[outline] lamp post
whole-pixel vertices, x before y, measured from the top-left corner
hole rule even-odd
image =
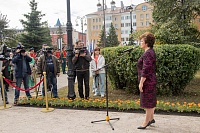
[[[127,9],[129,9],[130,13],[130,18],[131,30],[131,35],[133,31],[132,30],[132,15],[133,7],[132,6],[128,6]],[[132,41],[132,37],[130,37],[130,41],[131,45],[133,44]]]
[[[67,41],[68,39],[67,51],[68,67],[68,73],[67,71],[68,77],[68,96],[67,94],[68,99],[75,99],[76,97],[74,89],[74,67],[72,63],[73,52],[72,37],[72,25],[71,20],[70,5],[70,0],[67,0],[67,26],[66,24],[67,28],[66,26],[67,34]]]
[[[83,17],[78,16],[76,20],[76,26],[79,26],[78,21],[79,19],[81,21],[81,25],[82,35],[82,40],[80,41],[84,42],[83,37],[83,22],[85,18],[85,21],[84,26],[88,25],[86,24],[86,20],[84,15]]]

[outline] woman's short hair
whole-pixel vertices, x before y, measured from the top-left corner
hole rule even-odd
[[[139,37],[140,41],[142,39],[144,39],[144,40],[148,47],[153,48],[153,46],[155,42],[155,36],[150,32],[146,32]]]
[[[100,51],[100,47],[97,47],[93,50],[96,51]]]

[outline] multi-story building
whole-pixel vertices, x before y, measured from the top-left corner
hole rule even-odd
[[[153,6],[152,6],[147,2],[139,4],[135,7],[136,17],[137,15],[136,20],[136,24],[137,24],[136,28],[137,32],[139,30],[145,30],[149,28],[150,28],[150,24],[151,24],[153,20],[152,15],[153,10]]]
[[[123,1],[121,1],[121,5],[120,7],[116,7],[114,1],[112,0],[110,4],[110,8],[108,8],[106,4],[105,7],[105,21],[106,33],[107,33],[110,27],[110,26],[112,22],[116,30],[116,33],[118,37],[118,41],[121,41],[120,45],[126,45],[129,43],[129,39],[131,32],[131,20],[132,22],[132,32],[134,32],[137,30],[141,30],[149,28],[150,24],[152,21],[152,16],[151,18],[152,10],[152,6],[146,2],[138,5],[137,6],[131,5],[132,9],[128,8],[131,6],[124,6]],[[97,11],[86,15],[87,19],[87,40],[89,44],[92,43],[96,45],[97,44],[99,39],[100,39],[99,35],[100,35],[103,25],[104,16],[103,11],[103,4],[102,6],[100,2],[97,5]]]
[[[53,27],[49,27],[51,38],[52,36],[52,46],[60,48],[59,44],[60,44],[59,36],[63,36],[62,37],[62,46],[64,46],[68,44],[67,39],[67,34],[66,27],[65,25],[61,25],[60,21],[58,18],[56,25]],[[83,37],[83,41],[86,45],[86,33],[81,33],[77,31],[74,29],[73,28],[72,35],[72,41],[74,45],[77,40],[82,40]],[[61,35],[60,35],[59,26],[60,26],[62,33]]]

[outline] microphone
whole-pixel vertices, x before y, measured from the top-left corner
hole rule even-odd
[[[132,48],[130,48],[123,51],[124,52],[130,52],[137,47],[135,46]]]

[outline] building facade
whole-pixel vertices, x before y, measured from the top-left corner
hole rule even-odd
[[[140,4],[136,6],[135,5],[131,5],[132,9],[129,9],[130,6],[124,6],[123,1],[121,1],[121,5],[120,7],[116,7],[114,1],[112,0],[110,4],[110,8],[108,8],[106,4],[105,9],[105,24],[106,32],[107,34],[111,24],[112,23],[116,30],[116,33],[118,37],[118,41],[120,42],[120,45],[127,45],[131,42],[129,42],[129,38],[131,33],[131,23],[132,25],[132,32],[134,32],[137,30],[141,30],[148,29],[150,26],[151,21],[152,23],[152,12],[153,7],[149,4],[146,2]],[[100,2],[97,5],[97,11],[86,15],[87,19],[87,40],[89,44],[93,43],[96,46],[98,44],[98,40],[100,40],[99,36],[102,30],[103,26],[104,15],[103,14],[103,4],[102,6]]]

